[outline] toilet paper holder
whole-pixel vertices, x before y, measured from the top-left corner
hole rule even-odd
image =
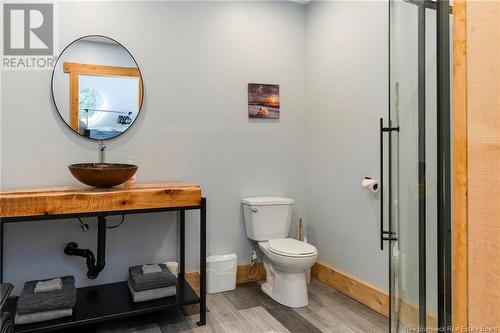
[[[364,177],[363,181],[362,182],[362,187],[372,192],[378,192],[379,188],[379,184],[378,181],[370,177]],[[371,181],[372,182],[367,182],[367,181]]]

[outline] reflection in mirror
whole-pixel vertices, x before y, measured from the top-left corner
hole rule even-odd
[[[70,44],[59,57],[53,72],[52,83],[52,92],[55,104],[63,120],[76,132],[86,137],[97,140],[104,140],[116,137],[128,129],[135,120],[141,108],[143,93],[142,79],[139,68],[131,55],[122,45],[111,39],[100,36],[88,36],[79,39]]]

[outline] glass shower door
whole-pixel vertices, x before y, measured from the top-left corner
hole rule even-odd
[[[388,220],[389,226],[390,296],[391,332],[422,331],[425,327],[436,326],[435,320],[437,291],[436,284],[436,267],[437,253],[435,252],[437,239],[435,185],[435,157],[437,153],[435,149],[436,135],[436,44],[435,11],[426,7],[426,2],[418,0],[389,0],[390,37],[390,108],[387,123],[389,158],[389,186],[388,195],[389,205]]]
[[[389,0],[389,49],[390,53],[389,80],[389,118],[380,122],[381,144],[381,167],[382,191],[382,199],[386,195],[387,202],[381,201],[381,245],[389,247],[390,332],[405,332],[439,331],[448,331],[451,324],[451,238],[450,131],[450,40],[449,35],[452,9],[447,0]],[[383,181],[384,172],[388,177],[387,188]],[[389,208],[384,222],[384,206]],[[389,162],[387,169],[382,166],[387,158]],[[384,146],[388,153],[384,156]]]

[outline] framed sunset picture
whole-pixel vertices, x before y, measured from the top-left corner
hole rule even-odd
[[[280,115],[280,108],[279,85],[269,84],[248,83],[248,114],[249,118],[272,119],[279,119]]]

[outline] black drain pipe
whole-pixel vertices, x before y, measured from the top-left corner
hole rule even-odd
[[[67,255],[74,256],[78,256],[86,258],[86,262],[88,270],[87,274],[88,278],[92,279],[96,279],[105,266],[105,256],[106,234],[106,216],[98,216],[98,228],[97,251],[97,262],[93,252],[89,249],[82,249],[78,248],[78,244],[74,242],[71,242],[66,245],[64,252]]]

